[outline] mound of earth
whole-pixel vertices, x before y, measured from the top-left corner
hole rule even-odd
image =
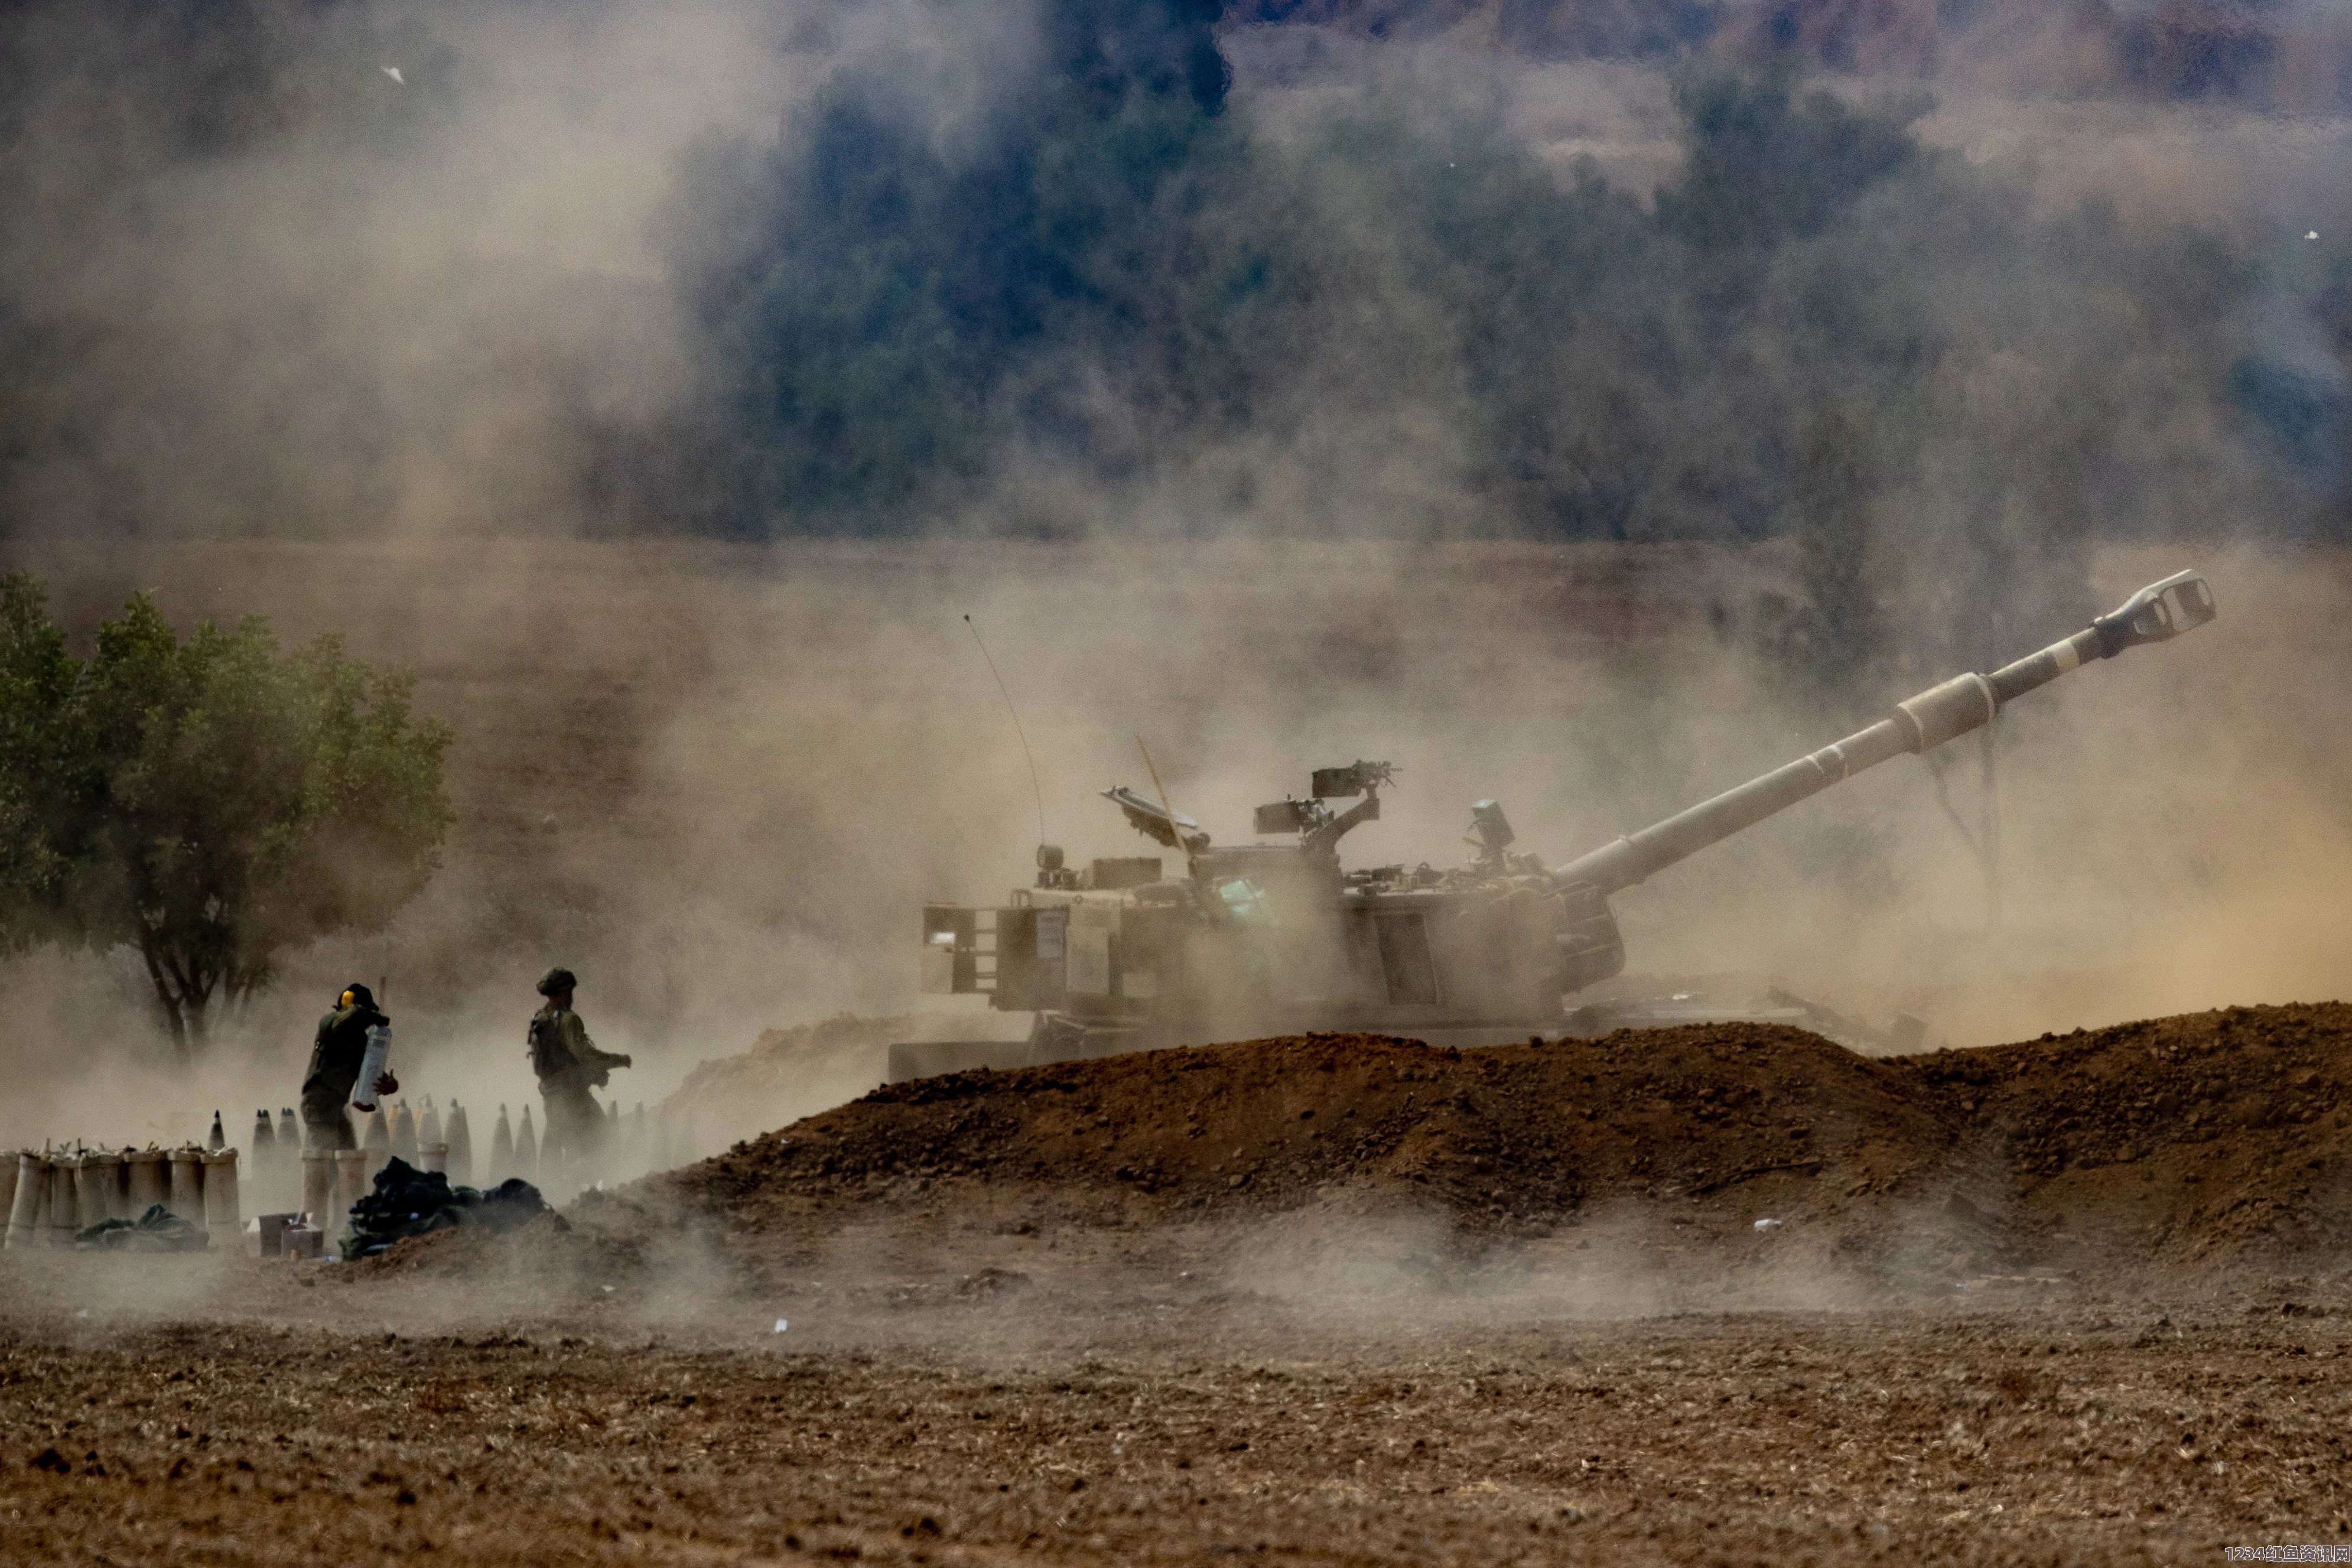
[[[2002,1175],[2021,1217],[2057,1237],[2119,1245],[2154,1256],[2200,1255],[2220,1247],[2310,1252],[2352,1244],[2352,1117],[2344,1107],[2352,1078],[2352,1005],[2335,1004],[2227,1008],[1976,1050],[1944,1052],[1902,1063],[1934,1097],[1948,1121],[1965,1128]]]
[[[1339,1198],[1432,1201],[1475,1221],[1542,1228],[1585,1205],[1620,1197],[1722,1199],[1761,1177],[1815,1173],[1836,1163],[1849,1184],[1895,1184],[1949,1157],[1958,1134],[1930,1087],[1899,1065],[1860,1056],[1803,1031],[1775,1026],[1724,1025],[1622,1032],[1599,1040],[1465,1050],[1381,1036],[1318,1035],[1148,1053],[1003,1072],[977,1071],[891,1086],[665,1179],[754,1227],[845,1204],[940,1202],[939,1191],[961,1185],[1048,1194],[1059,1219],[1129,1223],[1187,1214],[1260,1211]]]
[[[610,1279],[640,1271],[644,1261],[642,1244],[630,1239],[577,1230],[562,1215],[550,1212],[504,1233],[476,1226],[459,1226],[404,1238],[381,1253],[361,1260],[330,1276],[338,1279],[405,1276],[425,1279],[476,1279],[486,1271],[499,1271],[556,1289],[587,1278]]]
[[[1727,1234],[1759,1214],[1841,1233],[1851,1254],[1923,1247],[1939,1267],[1988,1267],[2116,1252],[2155,1261],[2224,1249],[2305,1254],[2352,1240],[2343,1089],[2352,1070],[2352,1006],[2327,1005],[2221,1010],[1995,1047],[1873,1059],[1791,1027],[1728,1024],[1620,1033],[1595,1040],[1464,1051],[1386,1037],[1314,1035],[933,1079],[889,1087],[658,1180],[740,1234],[803,1229],[888,1212],[1026,1215],[1028,1223],[1135,1226],[1326,1205],[1435,1205],[1469,1230],[1542,1234],[1624,1204],[1666,1205],[1677,1224]]]
[[[660,1108],[664,1123],[673,1129],[682,1149],[698,1151],[719,1148],[864,1093],[887,1079],[888,1045],[902,1040],[968,1037],[977,1026],[969,1015],[908,1015],[870,1018],[843,1014],[811,1024],[763,1031],[749,1050],[736,1056],[700,1062]]]

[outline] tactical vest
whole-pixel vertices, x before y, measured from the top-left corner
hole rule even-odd
[[[545,1011],[533,1016],[529,1026],[528,1038],[530,1063],[537,1077],[544,1080],[574,1065],[563,1041],[562,1026],[562,1015],[560,1011]]]

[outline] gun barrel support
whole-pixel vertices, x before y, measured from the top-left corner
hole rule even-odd
[[[2003,705],[2089,662],[2144,643],[2166,640],[2212,619],[2217,610],[2209,584],[2196,572],[2183,572],[2141,590],[2115,612],[2096,618],[2089,627],[1987,675],[1963,674],[1897,704],[1894,714],[1833,743],[1554,869],[1558,882],[1586,885],[1604,896],[1625,888],[1858,773],[1906,752],[1924,752],[1988,723]]]

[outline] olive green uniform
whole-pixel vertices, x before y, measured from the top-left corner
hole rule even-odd
[[[388,1017],[368,1003],[355,1003],[325,1015],[319,1026],[299,1097],[306,1145],[329,1150],[357,1148],[357,1141],[346,1108],[354,1091],[365,1051],[367,1031],[371,1026],[389,1026]]]
[[[578,1014],[551,1002],[532,1017],[530,1035],[532,1062],[542,1092],[548,1143],[572,1161],[592,1160],[601,1150],[607,1120],[590,1091],[609,1082],[609,1068],[629,1064],[626,1056],[601,1051],[591,1040]]]

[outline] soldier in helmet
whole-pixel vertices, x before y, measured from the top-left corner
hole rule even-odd
[[[371,1026],[390,1025],[388,1016],[378,1011],[371,990],[355,981],[340,994],[334,1008],[322,1017],[316,1033],[299,1101],[306,1147],[329,1150],[352,1150],[359,1146],[347,1110],[355,1091]],[[394,1073],[381,1073],[373,1089],[378,1097],[398,1092],[399,1084]]]
[[[590,1089],[607,1084],[611,1068],[630,1068],[633,1059],[627,1055],[604,1052],[593,1045],[572,1005],[576,976],[561,965],[547,972],[536,987],[546,1002],[530,1021],[529,1038],[531,1063],[542,1091],[548,1142],[577,1165],[592,1164],[601,1147],[606,1121]]]

